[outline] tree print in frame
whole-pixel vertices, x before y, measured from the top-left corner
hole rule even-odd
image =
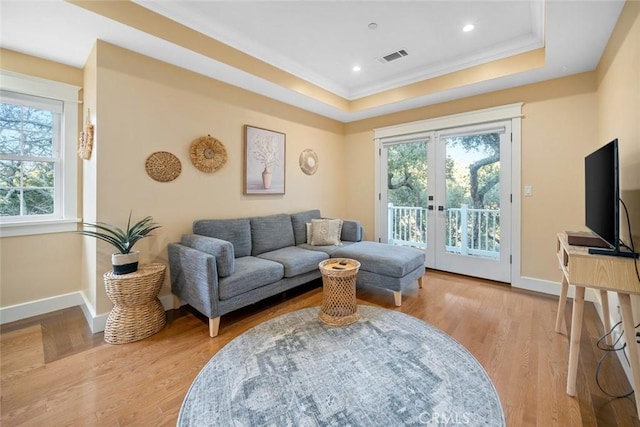
[[[253,126],[245,125],[245,143],[244,194],[285,194],[285,146],[286,134]]]

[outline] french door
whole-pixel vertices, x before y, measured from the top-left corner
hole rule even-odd
[[[511,252],[511,194],[510,141],[511,135],[510,120],[485,124],[434,131],[383,142],[380,153],[381,162],[380,167],[380,240],[393,244],[417,247],[426,251],[426,267],[505,282],[511,282],[510,256]]]

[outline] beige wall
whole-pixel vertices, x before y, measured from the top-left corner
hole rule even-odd
[[[43,235],[20,237],[0,237],[0,308],[65,294],[79,290],[81,262],[81,254],[77,236],[70,234],[43,234]],[[1,65],[2,69],[75,85],[82,86],[82,70],[0,48]]]
[[[626,2],[618,24],[612,36],[597,70],[598,82],[598,138],[596,148],[615,138],[619,138],[620,175],[621,197],[629,207],[634,240],[640,247],[640,2]],[[621,234],[629,244],[629,234],[626,228],[626,221],[623,217]]]
[[[96,252],[98,247],[96,239],[81,237],[82,250],[81,289],[90,305],[94,310],[99,306],[98,299],[106,300],[105,292],[98,292],[101,288],[100,272],[105,268],[98,269]],[[83,96],[83,124],[88,118],[94,126],[94,142],[99,137],[101,124],[97,119],[98,115],[97,90],[98,85],[97,74],[97,48],[95,45],[85,63],[84,71]],[[82,194],[82,200],[80,217],[86,222],[96,222],[97,214],[96,192],[97,160],[99,148],[95,144],[89,159],[82,160],[82,186],[79,194]]]
[[[347,170],[350,193],[346,211],[350,216],[359,218],[365,226],[368,238],[373,238],[374,222],[374,168],[375,156],[373,134],[375,128],[524,101],[522,127],[522,184],[533,186],[533,197],[522,198],[521,275],[538,279],[558,281],[559,276],[555,254],[555,236],[558,231],[584,228],[583,210],[584,196],[582,168],[584,156],[594,144],[597,129],[595,81],[595,73],[591,72],[545,82],[492,93],[348,124],[346,131],[346,157],[362,159]],[[356,181],[362,190],[356,190]]]
[[[2,50],[2,68],[84,86],[84,99],[97,129],[94,153],[90,161],[83,161],[83,215],[86,219],[122,223],[131,208],[135,217],[150,215],[163,226],[154,237],[141,242],[142,262],[157,261],[166,263],[166,246],[189,230],[195,218],[247,216],[319,208],[328,216],[354,218],[363,221],[368,239],[373,238],[374,170],[373,128],[523,101],[521,184],[534,186],[534,197],[522,199],[522,275],[539,279],[559,281],[554,256],[554,238],[556,231],[583,227],[582,157],[614,135],[621,139],[622,194],[637,216],[639,183],[638,78],[638,3],[627,4],[597,73],[592,72],[347,124],[342,124],[99,41],[82,70]],[[4,307],[82,289],[99,315],[111,309],[101,283],[101,273],[109,269],[110,248],[71,234],[54,234],[0,239],[1,291],[0,305]],[[287,134],[286,194],[282,196],[243,196],[242,191],[242,128],[245,123],[282,132]],[[214,174],[205,174],[192,167],[188,153],[190,141],[208,133],[224,142],[229,154],[228,164]],[[147,176],[143,162],[153,151],[172,151],[182,162],[182,174],[172,183],[157,183]],[[315,176],[303,175],[298,166],[298,154],[307,147],[317,151],[321,164]],[[24,260],[38,260],[38,269],[28,268]],[[633,219],[635,230],[640,230],[637,219]]]
[[[636,248],[636,252],[640,252],[640,39],[640,2],[626,2],[618,22],[597,69],[598,83],[598,139],[594,149],[615,138],[619,139],[620,176],[621,198],[629,209],[631,227]],[[615,321],[619,320],[616,307],[619,303],[616,294],[609,293],[610,309]],[[625,216],[621,214],[621,236],[628,245],[630,242]],[[640,298],[632,296],[633,309],[636,322],[640,321]]]
[[[0,306],[5,307],[13,305],[61,295],[79,290],[81,253],[77,235],[59,233],[21,237],[7,237],[0,239]]]
[[[23,55],[11,55],[12,61],[2,61],[3,68],[84,86],[85,107],[90,108],[95,130],[94,150],[90,160],[82,162],[83,188],[83,218],[88,221],[102,221],[124,225],[129,211],[133,209],[134,219],[151,214],[162,226],[153,237],[140,242],[141,262],[167,262],[167,243],[179,240],[183,233],[189,233],[193,219],[259,215],[319,208],[325,216],[343,217],[346,194],[341,185],[344,180],[343,124],[99,41],[88,59],[83,73],[69,67],[72,77],[62,78],[59,66],[53,66],[51,76],[45,72],[52,63]],[[70,234],[52,234],[29,237],[2,238],[2,307],[81,290],[98,315],[112,308],[102,286],[101,274],[110,269],[110,246],[92,239]],[[245,123],[286,133],[286,194],[281,196],[243,196],[243,127]],[[228,152],[228,163],[213,175],[200,172],[189,161],[189,146],[193,140],[209,133],[224,143]],[[147,175],[144,168],[146,158],[155,151],[170,151],[182,161],[182,173],[174,182],[158,183]],[[319,158],[319,167],[316,175],[306,176],[298,166],[298,155],[307,147],[315,150]],[[38,260],[38,269],[24,267],[27,260]]]
[[[285,105],[228,85],[99,41],[97,47],[97,116],[95,150],[96,175],[95,198],[97,220],[110,223],[123,223],[131,209],[136,219],[150,214],[162,226],[153,237],[140,242],[141,262],[157,261],[167,264],[167,244],[178,240],[182,234],[190,232],[193,220],[200,218],[224,218],[300,211],[317,207],[327,216],[342,216],[345,197],[339,188],[344,176],[342,149],[342,124]],[[279,196],[243,195],[243,127],[245,123],[286,133],[286,194]],[[227,147],[228,163],[217,172],[209,174],[197,170],[190,162],[189,149],[192,140],[208,134],[218,139]],[[182,161],[182,173],[175,181],[160,184],[149,177],[144,168],[146,157],[157,151],[170,151]],[[318,172],[311,176],[305,175],[298,166],[298,155],[306,148],[315,149],[320,160]],[[98,257],[98,271],[109,270],[108,252]],[[109,301],[99,295],[97,299],[98,313],[110,309]]]

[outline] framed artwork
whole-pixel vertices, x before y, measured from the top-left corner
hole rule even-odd
[[[285,194],[285,146],[286,134],[253,126],[245,125],[245,143],[244,194]]]

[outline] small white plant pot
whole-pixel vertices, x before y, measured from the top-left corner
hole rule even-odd
[[[139,258],[139,251],[133,251],[127,254],[116,253],[112,254],[112,265],[114,274],[120,275],[132,273],[137,271]]]

